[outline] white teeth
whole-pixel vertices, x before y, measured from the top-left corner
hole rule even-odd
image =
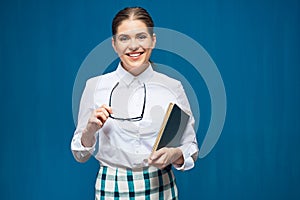
[[[130,57],[137,57],[141,54],[139,53],[135,53],[133,54],[129,54]]]

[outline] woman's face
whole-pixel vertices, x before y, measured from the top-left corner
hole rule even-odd
[[[123,67],[132,74],[137,75],[144,71],[149,65],[149,59],[153,48],[155,47],[156,39],[155,35],[151,36],[148,31],[147,27],[143,21],[137,20],[132,20],[124,20],[117,28],[117,32],[116,36],[112,40],[112,44],[114,49],[118,54],[121,60]]]

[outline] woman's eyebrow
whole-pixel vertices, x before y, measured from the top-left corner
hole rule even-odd
[[[149,34],[146,32],[141,32],[139,33],[135,34],[138,35]]]
[[[117,37],[126,36],[127,37],[131,35],[132,34],[123,33],[119,33],[121,34],[117,34]],[[140,32],[133,34],[136,35],[148,34],[148,32],[144,31],[142,32]]]
[[[125,36],[128,37],[130,35],[126,34],[117,34],[117,37],[121,37]]]

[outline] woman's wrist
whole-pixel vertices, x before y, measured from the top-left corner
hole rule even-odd
[[[82,133],[81,142],[81,144],[85,147],[91,147],[93,146],[95,142],[95,138],[94,134],[88,132],[87,129],[84,129]]]
[[[179,166],[183,165],[184,163],[184,159],[183,154],[180,148],[175,148],[176,153],[178,158],[171,164],[173,164]]]
[[[172,163],[178,166],[180,166],[184,164],[184,159],[182,155],[180,158],[179,158],[175,161]]]

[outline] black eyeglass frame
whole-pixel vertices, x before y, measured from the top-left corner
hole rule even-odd
[[[116,120],[127,121],[139,121],[143,119],[144,113],[146,102],[146,88],[145,83],[143,83],[144,91],[144,104],[143,102],[142,112],[140,116],[131,118],[121,118],[115,117],[110,114],[109,113],[109,117]],[[110,94],[109,103],[109,107],[111,107],[111,103],[112,95],[115,89],[119,84],[119,82],[117,82],[115,86],[113,88]]]

